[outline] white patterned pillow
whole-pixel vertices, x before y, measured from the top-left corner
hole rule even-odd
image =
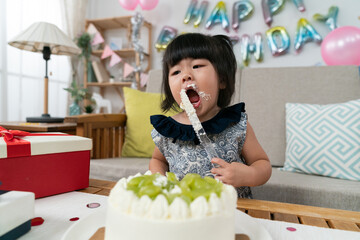
[[[352,180],[360,180],[360,99],[344,103],[323,105],[288,103],[286,105],[286,145],[285,162],[284,167],[280,170],[321,175],[331,177]]]

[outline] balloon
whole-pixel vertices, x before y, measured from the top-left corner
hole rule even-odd
[[[263,12],[263,16],[266,24],[270,27],[272,23],[272,16],[277,13],[283,8],[284,4],[284,0],[262,0],[261,4]]]
[[[322,38],[319,34],[313,27],[305,18],[301,18],[298,22],[295,39],[295,51],[300,52],[302,48],[305,43],[310,41],[314,41],[319,44],[322,42]]]
[[[238,43],[240,39],[239,38],[239,37],[235,35],[236,36],[229,36],[232,46],[233,46]]]
[[[337,28],[329,33],[324,39],[321,45],[321,54],[324,61],[327,65],[360,65],[360,28],[352,26],[346,26]]]
[[[174,28],[168,26],[164,26],[161,31],[155,44],[155,49],[156,47],[157,51],[165,50],[169,43],[175,38],[177,34],[177,30]]]
[[[138,0],[138,1],[140,5],[143,10],[150,10],[154,9],[157,5],[159,0]]]
[[[199,9],[196,9],[197,1],[198,0],[193,0],[191,1],[185,16],[184,23],[187,24],[193,19],[195,19],[194,26],[194,27],[198,27],[202,21],[203,19],[208,6],[208,1],[202,1],[202,2]]]
[[[312,17],[316,20],[321,22],[325,22],[325,23],[329,28],[331,31],[337,28],[337,17],[339,9],[335,6],[331,6],[328,11],[328,14],[326,15],[316,14]]]
[[[289,48],[290,44],[290,38],[288,33],[284,27],[274,27],[266,31],[266,35],[268,42],[269,47],[271,52],[273,56],[277,56],[285,54]],[[281,45],[279,47],[278,45],[279,40],[280,41],[281,41]]]
[[[120,5],[127,10],[134,10],[138,4],[138,0],[119,0]]]
[[[293,2],[296,6],[300,12],[304,12],[306,10],[305,8],[305,4],[304,6],[303,0],[293,0]]]
[[[212,26],[218,23],[221,23],[224,30],[228,32],[229,32],[229,21],[227,15],[226,6],[224,2],[220,0],[211,13],[206,23],[206,29],[208,29],[212,28]]]
[[[254,36],[253,41],[255,43],[250,43],[250,36],[246,34],[243,35],[240,40],[241,40],[241,54],[242,60],[245,66],[249,66],[248,65],[250,61],[250,53],[254,54],[256,61],[261,62],[263,59],[263,45],[262,34],[257,32]]]
[[[240,1],[234,2],[233,7],[232,24],[232,28],[236,31],[239,29],[240,21],[247,20],[252,14],[254,9],[254,5],[249,1],[247,0],[244,0]]]

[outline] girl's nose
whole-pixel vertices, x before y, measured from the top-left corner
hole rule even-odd
[[[192,76],[190,74],[186,73],[182,76],[183,82],[190,81],[192,80]]]

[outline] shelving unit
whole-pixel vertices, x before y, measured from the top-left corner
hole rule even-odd
[[[96,19],[90,19],[86,20],[86,30],[90,24],[93,24],[102,35],[105,39],[105,32],[109,30],[113,30],[126,31],[127,40],[128,45],[132,44],[131,43],[132,26],[131,21],[132,16],[123,16],[119,17]],[[131,87],[131,82],[113,82],[115,83],[105,82],[101,83],[97,82],[87,82],[87,69],[85,69],[84,74],[84,87],[100,87],[100,93],[103,97],[104,93],[104,89],[108,87],[113,87],[117,92],[122,100],[124,100],[122,92],[122,87]],[[144,20],[142,27],[147,29],[147,37],[145,34],[141,34],[141,39],[146,38],[148,43],[147,52],[144,52],[144,59],[146,60],[147,64],[145,68],[141,70],[146,73],[151,69],[151,52],[152,46],[151,42],[152,36],[152,25],[148,22]],[[140,66],[140,57],[138,53],[132,48],[124,48],[119,50],[115,50],[113,51],[125,61],[131,60],[135,62],[136,66]],[[140,73],[136,71],[135,76],[137,87],[140,90]],[[94,50],[91,54],[100,58],[103,52],[103,49],[98,50]]]

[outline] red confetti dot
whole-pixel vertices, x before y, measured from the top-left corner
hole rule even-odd
[[[87,204],[87,207],[90,208],[96,208],[100,206],[100,204],[98,203],[91,203]]]
[[[36,217],[32,219],[31,222],[31,226],[38,226],[43,224],[44,223],[44,219],[40,217]]]
[[[293,231],[292,232],[296,231],[296,228],[290,227],[285,228],[289,231]]]
[[[76,217],[69,219],[69,221],[78,221],[79,219],[79,217]]]

